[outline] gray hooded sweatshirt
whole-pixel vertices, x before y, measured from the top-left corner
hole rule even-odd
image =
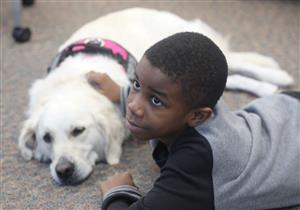
[[[168,148],[157,140],[151,140],[153,148],[153,158],[161,169],[161,174],[154,184],[153,188],[143,197],[134,186],[121,186],[113,189],[104,196],[102,210],[122,210],[126,209],[135,210],[147,209],[152,210],[209,210],[213,209],[224,210],[255,210],[270,209],[291,206],[300,204],[300,93],[293,92],[289,94],[276,94],[272,96],[257,99],[240,110],[235,112],[230,111],[221,99],[215,108],[213,116],[207,121],[195,128],[189,128]],[[124,96],[123,105],[127,101]],[[123,94],[126,96],[128,90]]]
[[[221,100],[217,105],[214,112],[214,116],[209,120],[195,129],[206,138],[212,148],[213,158],[213,179],[215,202],[215,209],[267,209],[300,204],[300,101],[284,94],[277,94],[268,97],[255,100],[251,103],[239,111],[235,112],[230,111]]]

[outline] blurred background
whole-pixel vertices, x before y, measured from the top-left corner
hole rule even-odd
[[[34,161],[26,162],[20,155],[17,149],[17,142],[28,101],[28,89],[34,80],[45,76],[47,67],[58,48],[72,33],[84,24],[108,13],[130,7],[144,7],[170,11],[186,19],[201,19],[223,35],[230,37],[231,48],[236,51],[252,51],[273,57],[280,65],[284,69],[293,76],[295,83],[290,89],[300,89],[299,51],[300,43],[300,1],[282,0],[248,0],[240,1],[236,0],[220,1],[213,0],[197,1],[154,1],[133,0],[123,1],[116,0],[109,1],[45,0],[36,0],[32,6],[22,8],[21,19],[22,25],[30,28],[32,35],[28,42],[20,43],[15,42],[12,36],[12,31],[14,26],[12,5],[14,1],[6,0],[1,0],[1,17],[0,15],[1,29],[0,35],[1,43],[1,133],[0,171],[1,191],[0,209],[100,209],[101,202],[100,183],[115,172],[128,170],[133,173],[136,183],[144,193],[149,190],[158,173],[151,158],[150,148],[148,144],[139,142],[133,140],[125,143],[121,163],[111,168],[105,164],[98,164],[90,178],[80,185],[62,187],[55,184],[51,179],[48,165]],[[232,109],[237,109],[255,97],[246,93],[225,91],[225,99]],[[300,210],[299,206],[284,209]]]

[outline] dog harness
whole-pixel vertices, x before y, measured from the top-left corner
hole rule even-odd
[[[127,75],[133,75],[134,70],[136,66],[137,62],[133,55],[129,52],[123,47],[117,43],[113,41],[107,39],[93,38],[87,38],[75,42],[71,44],[61,51],[55,56],[47,70],[48,74],[54,69],[58,67],[67,57],[77,55],[78,53],[95,54],[99,54],[107,56],[114,58],[117,62],[123,66],[125,71],[126,71]]]

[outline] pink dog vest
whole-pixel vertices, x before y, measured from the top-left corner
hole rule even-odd
[[[55,56],[47,70],[48,73],[59,66],[67,57],[76,55],[76,54],[80,53],[95,54],[99,54],[107,56],[114,58],[117,62],[123,66],[128,76],[133,75],[133,73],[137,63],[136,59],[123,47],[115,42],[107,39],[91,38],[87,38],[75,42],[71,44],[61,51]]]

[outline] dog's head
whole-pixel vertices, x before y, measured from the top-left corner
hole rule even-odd
[[[111,164],[118,162],[120,157],[121,140],[124,136],[125,129],[122,124],[121,119],[112,103],[106,98],[97,93],[93,95],[84,91],[69,91],[65,92],[61,92],[48,100],[44,105],[30,115],[28,120],[24,123],[19,140],[19,147],[24,158],[27,159],[35,158],[44,162],[51,162],[50,169],[52,178],[59,184],[77,184],[87,178],[93,169],[93,165],[98,161],[105,160]],[[118,133],[118,138],[114,135]]]

